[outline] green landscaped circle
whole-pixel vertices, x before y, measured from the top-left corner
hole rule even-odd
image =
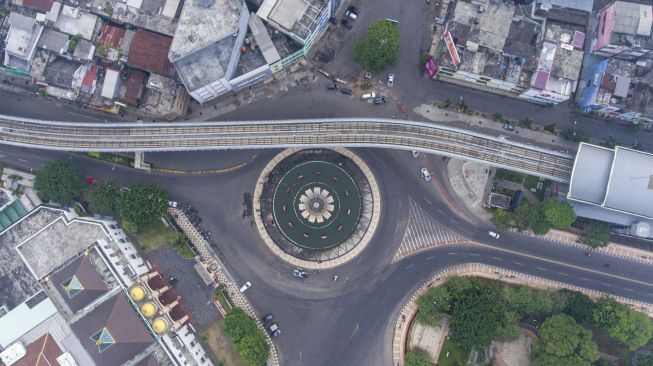
[[[288,240],[301,247],[309,249],[322,250],[330,248],[340,244],[349,238],[357,226],[361,212],[361,197],[357,186],[349,174],[339,166],[331,163],[320,161],[309,161],[296,166],[289,170],[283,177],[275,189],[273,197],[273,213],[277,226]]]

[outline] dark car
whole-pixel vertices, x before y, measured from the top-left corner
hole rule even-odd
[[[388,101],[387,100],[385,96],[379,96],[374,99],[373,102],[376,105],[384,104]]]
[[[357,8],[353,6],[349,6],[347,9],[347,11],[358,14],[358,10]]]
[[[342,87],[341,86],[340,91],[342,94],[351,95],[353,94],[353,90],[350,88]]]
[[[510,131],[514,130],[514,126],[513,124],[509,122],[505,122],[503,128]]]
[[[348,29],[352,29],[352,26],[347,19],[341,19],[340,24],[346,28]]]
[[[337,19],[333,17],[330,17],[328,21],[332,24],[335,25],[337,25]]]
[[[337,90],[338,88],[337,84],[333,83],[331,83],[327,85],[327,90]]]
[[[272,320],[273,318],[272,312],[268,314],[264,315],[261,319],[264,324],[266,324]]]

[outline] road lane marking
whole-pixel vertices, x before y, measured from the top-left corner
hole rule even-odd
[[[526,265],[525,264],[520,262],[512,262],[515,264],[522,266]]]
[[[431,257],[427,257],[426,260],[430,260],[436,257],[434,256],[429,256]]]
[[[480,256],[480,254],[476,253],[470,253],[471,256]]]
[[[504,259],[497,257],[493,257],[495,256],[491,257],[496,260],[502,261]]]
[[[452,253],[446,253],[449,255],[456,255],[459,253],[454,253],[456,252]]]
[[[415,264],[411,264],[409,265],[404,269],[409,269],[413,267],[414,265]]]
[[[425,197],[423,197],[426,202],[430,205],[432,205],[432,202]]]
[[[559,272],[557,273],[564,276],[568,276],[568,274],[563,272]]]
[[[600,283],[606,286],[610,287],[613,285],[603,282]]]
[[[584,277],[580,277],[579,279],[586,281],[591,281],[589,279]]]
[[[629,288],[625,288],[623,289],[630,292],[634,292],[634,290]]]
[[[592,269],[580,266],[578,266],[541,257],[521,252],[492,246],[476,242],[469,243],[470,244],[489,249],[513,254],[533,259],[540,261],[554,264],[590,273],[597,274],[604,276],[622,280],[624,281],[631,282],[650,287],[653,287],[653,283],[638,280],[625,277],[618,275],[607,273]],[[583,277],[580,277],[581,280],[589,281],[590,280]]]
[[[359,324],[357,323],[356,323],[353,331],[351,335],[350,334],[350,339],[354,337],[354,335],[358,332],[359,328]]]
[[[546,271],[546,269],[544,268],[535,266],[537,267],[534,268],[544,271]]]

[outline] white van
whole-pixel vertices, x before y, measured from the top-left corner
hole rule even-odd
[[[491,230],[489,232],[488,230],[488,235],[490,235],[492,237],[496,239],[499,239],[500,235],[500,234],[495,232]]]

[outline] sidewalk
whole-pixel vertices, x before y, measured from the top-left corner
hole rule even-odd
[[[625,298],[614,296],[568,284],[505,269],[499,267],[476,263],[471,263],[448,268],[435,274],[422,284],[409,299],[398,314],[393,333],[392,348],[392,366],[404,366],[405,345],[410,324],[417,312],[416,299],[430,288],[439,286],[444,283],[448,278],[460,276],[471,276],[497,280],[512,284],[520,284],[539,289],[548,290],[554,290],[567,289],[581,292],[596,300],[602,297],[608,296],[621,303],[643,312],[649,316],[653,317],[653,305]]]
[[[513,131],[503,129],[504,123],[495,121],[480,114],[475,113],[471,114],[462,113],[449,109],[443,109],[434,104],[423,104],[412,111],[429,120],[441,123],[446,123],[459,124],[460,128],[472,127],[477,131],[479,127],[490,133],[494,132],[495,136],[503,136],[507,139],[511,139],[528,145],[532,143],[550,149],[559,151],[563,153],[573,153],[576,151],[578,144],[564,139],[562,137],[546,132],[527,129],[516,126]]]

